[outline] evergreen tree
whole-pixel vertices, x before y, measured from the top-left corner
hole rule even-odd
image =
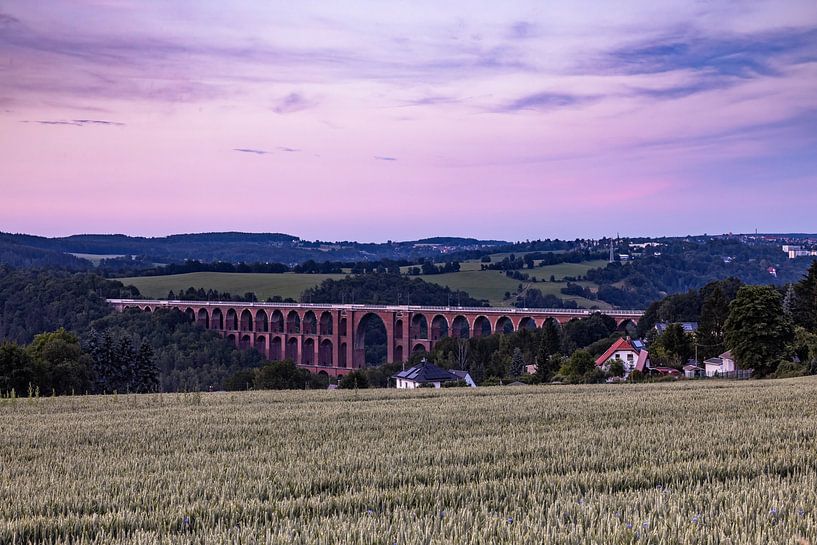
[[[674,323],[668,325],[663,335],[659,338],[658,342],[664,349],[672,360],[672,363],[678,366],[685,364],[692,354],[692,348],[690,340],[688,336],[685,332],[682,325],[678,323]]]
[[[729,306],[730,300],[720,286],[715,284],[704,296],[698,330],[696,334],[700,348],[700,357],[707,358],[721,354],[726,350],[724,338],[725,334],[724,327],[729,314]]]
[[[523,355],[521,349],[517,347],[514,349],[513,354],[511,360],[511,367],[510,372],[512,377],[518,377],[523,375],[525,370],[525,363]]]
[[[813,332],[817,331],[817,261],[814,261],[803,279],[795,288],[795,301],[793,312],[795,322],[808,330]]]
[[[133,391],[144,393],[154,392],[158,390],[159,383],[158,376],[158,369],[155,362],[154,353],[152,348],[148,342],[142,341],[136,357],[136,372],[135,381],[133,385]]]
[[[785,315],[791,318],[793,315],[794,308],[796,304],[796,295],[793,284],[788,284],[787,287],[786,293],[783,300],[783,311]]]
[[[735,358],[737,365],[744,369],[754,369],[756,375],[765,376],[775,371],[777,365],[786,352],[786,346],[794,337],[792,322],[783,312],[781,294],[772,286],[744,286],[738,292],[737,296],[730,306],[730,313],[725,325],[726,343]]]

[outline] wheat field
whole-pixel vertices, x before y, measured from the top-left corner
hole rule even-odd
[[[814,542],[817,531],[817,379],[628,385],[499,387],[478,389],[267,392],[82,397],[0,400],[0,543],[154,544],[532,544],[760,544]]]

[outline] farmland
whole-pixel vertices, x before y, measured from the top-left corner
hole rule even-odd
[[[309,274],[287,273],[280,274],[198,272],[174,275],[134,277],[119,279],[125,284],[132,284],[145,296],[153,298],[165,298],[171,290],[178,292],[190,287],[216,290],[241,295],[247,292],[254,292],[261,301],[276,294],[284,298],[290,297],[297,300],[305,289],[313,287],[328,278],[344,278],[344,274]]]
[[[817,381],[813,378],[735,383],[719,381],[647,385],[499,387],[470,390],[262,392],[23,399],[0,401],[0,543],[124,543],[469,544],[792,543],[817,536]]]

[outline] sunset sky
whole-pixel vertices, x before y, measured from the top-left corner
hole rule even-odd
[[[4,0],[0,10],[0,231],[56,235],[91,232],[148,235],[208,231],[284,232],[310,239],[383,241],[449,235],[507,239],[738,232],[817,231],[817,4],[814,0],[792,1],[479,2],[309,2],[170,0]]]

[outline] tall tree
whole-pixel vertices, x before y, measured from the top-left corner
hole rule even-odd
[[[665,331],[657,341],[663,347],[673,364],[679,366],[685,364],[692,354],[692,347],[690,339],[679,322],[668,325]]]
[[[783,313],[781,294],[772,286],[744,286],[738,291],[737,296],[730,306],[730,313],[725,325],[726,344],[735,358],[737,365],[744,369],[754,369],[756,375],[764,376],[774,372],[780,360],[786,353],[788,344],[794,337],[792,321]]]
[[[523,355],[521,350],[519,347],[515,347],[511,360],[511,367],[510,372],[512,377],[518,377],[524,374],[525,368],[525,363]]]
[[[795,302],[793,308],[793,315],[796,323],[813,332],[817,331],[817,260],[812,263],[802,281],[795,286]]]
[[[133,386],[133,391],[141,393],[157,392],[159,386],[158,371],[155,361],[154,353],[152,348],[148,342],[143,340],[136,355],[136,369]]]
[[[84,393],[91,387],[90,378],[91,372],[90,367],[91,359],[82,351],[78,338],[73,334],[60,327],[57,331],[38,334],[27,348],[29,355],[34,363],[35,373],[42,394],[57,394]]]
[[[713,282],[701,288],[702,304],[698,330],[696,334],[700,358],[707,358],[721,354],[726,350],[725,339],[725,324],[729,314],[729,304],[735,297],[742,284],[738,279],[730,278],[723,281]]]
[[[537,357],[537,376],[541,382],[549,382],[558,369],[555,366],[558,358],[552,357],[560,351],[562,339],[561,330],[554,320],[546,320],[542,328],[540,342]]]
[[[20,396],[25,395],[31,385],[35,383],[33,364],[29,355],[24,348],[14,342],[6,341],[0,344],[0,395],[10,395],[13,391],[16,396]]]

